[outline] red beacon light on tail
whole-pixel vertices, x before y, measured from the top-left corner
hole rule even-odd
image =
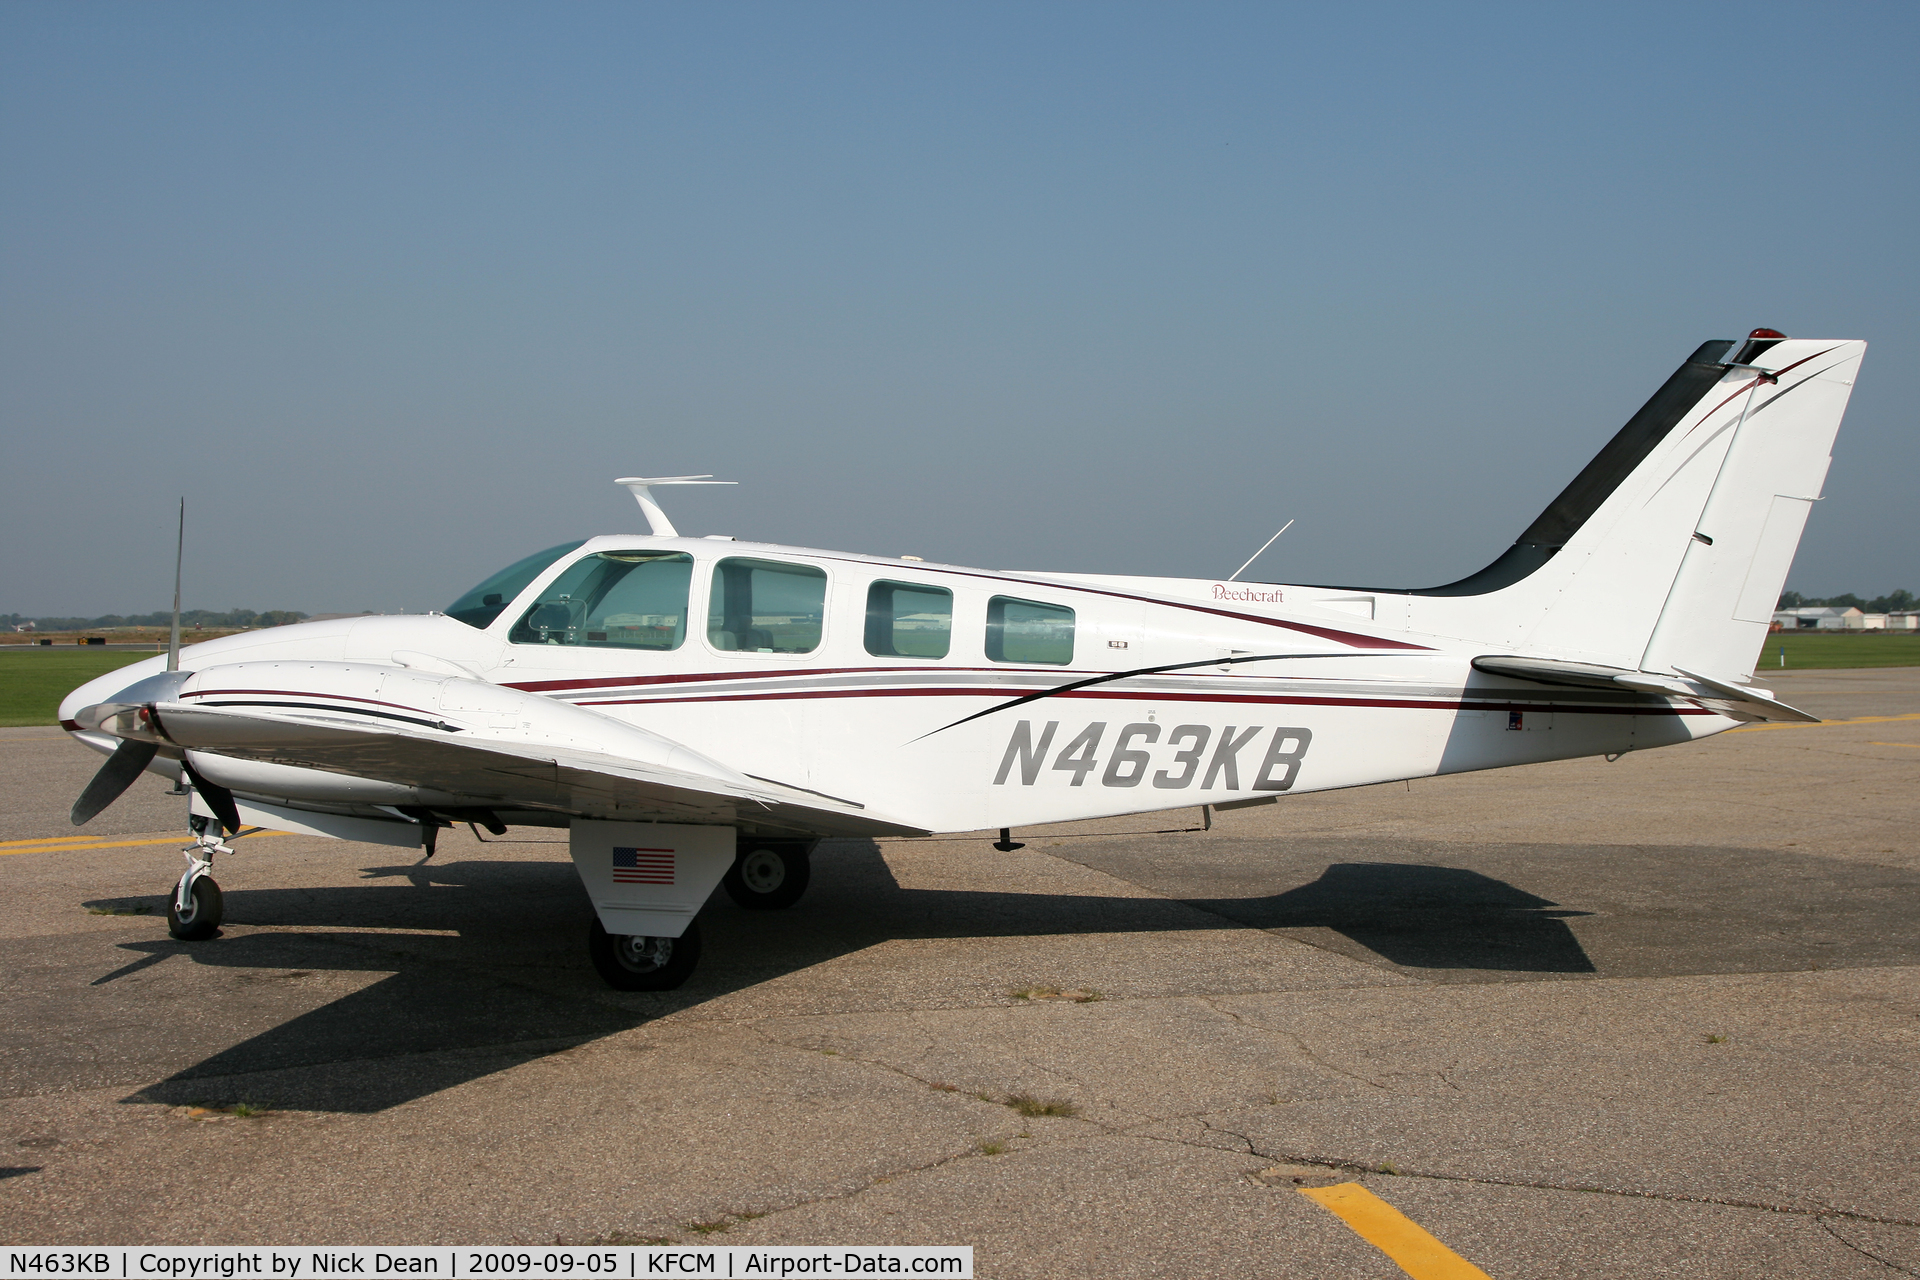
[[[1780,342],[1786,340],[1786,335],[1776,330],[1768,328],[1756,328],[1750,332],[1749,337],[1728,363],[1730,367],[1749,369],[1766,382],[1773,383],[1773,378],[1767,371],[1754,366],[1753,362]]]

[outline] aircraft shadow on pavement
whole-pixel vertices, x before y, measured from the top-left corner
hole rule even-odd
[[[1595,966],[1564,920],[1592,913],[1557,909],[1554,902],[1475,871],[1445,866],[1381,862],[1349,862],[1330,864],[1316,881],[1269,897],[1219,900],[1186,899],[1192,905],[1258,929],[1324,928],[1337,932],[1393,964],[1411,968],[1580,974],[1597,972]]]
[[[702,966],[682,990],[654,995],[606,990],[584,959],[588,904],[569,863],[476,861],[366,868],[366,885],[227,891],[227,923],[261,928],[189,945],[168,939],[122,944],[137,957],[92,982],[107,993],[123,977],[173,958],[243,974],[217,987],[253,997],[253,1025],[284,1007],[292,1016],[128,1096],[126,1102],[223,1105],[245,1102],[293,1110],[373,1113],[892,940],[1319,926],[1335,929],[1396,964],[1585,973],[1593,966],[1549,902],[1489,877],[1443,867],[1356,863],[1333,865],[1315,882],[1275,895],[1238,901],[903,889],[871,842],[847,841],[822,849],[813,891],[789,912],[743,912],[718,892],[701,916],[706,946]],[[289,979],[320,971],[381,976],[316,1008]],[[201,1052],[224,1039],[217,994],[207,1001]]]

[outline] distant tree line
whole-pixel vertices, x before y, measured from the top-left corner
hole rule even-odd
[[[1920,607],[1920,602],[1911,591],[1901,589],[1868,601],[1850,592],[1826,598],[1807,597],[1792,591],[1783,592],[1777,608],[1784,610],[1802,607],[1855,607],[1866,613],[1884,613],[1910,611]]]
[[[69,631],[123,627],[166,627],[171,625],[171,610],[140,615],[106,615],[92,618],[70,617],[29,617],[15,613],[0,615],[0,626],[11,629],[31,622],[40,631]],[[225,628],[272,627],[304,621],[309,615],[303,612],[280,610],[260,612],[238,608],[224,612],[196,609],[182,611],[182,627]]]

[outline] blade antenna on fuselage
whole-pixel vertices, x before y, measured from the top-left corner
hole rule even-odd
[[[673,477],[628,477],[617,479],[616,483],[629,489],[648,519],[651,535],[663,537],[679,537],[676,530],[649,490],[656,485],[731,485],[739,482],[714,480],[710,475]]]

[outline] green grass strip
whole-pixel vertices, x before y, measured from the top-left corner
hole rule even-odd
[[[156,655],[151,652],[93,651],[77,646],[61,649],[48,649],[37,646],[0,646],[0,727],[56,725],[58,704],[68,692],[103,674]]]
[[[1875,631],[1847,633],[1786,632],[1769,635],[1756,668],[1756,676],[1761,677],[1777,670],[1920,666],[1920,633]]]
[[[0,727],[56,725],[59,701],[72,689],[100,675],[154,655],[145,652],[89,651],[83,647],[0,646]],[[1780,633],[1769,636],[1755,672],[1760,677],[1781,670],[1920,666],[1920,633],[1863,632],[1859,633]]]

